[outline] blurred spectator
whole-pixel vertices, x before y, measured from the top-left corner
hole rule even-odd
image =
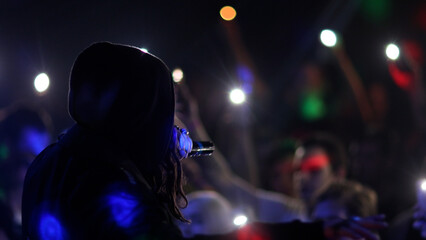
[[[0,219],[0,227],[10,239],[17,239],[21,232],[21,203],[24,179],[26,171],[29,165],[38,154],[50,143],[51,121],[48,114],[36,108],[19,104],[10,107],[4,110],[4,117],[0,123],[0,204],[2,209]]]
[[[188,205],[182,212],[185,217],[191,221],[190,223],[176,222],[181,230],[184,237],[192,237],[198,234],[208,235],[229,233],[236,229],[236,225],[233,224],[233,210],[229,202],[221,195],[214,191],[196,191],[187,195]]]
[[[346,180],[341,181],[337,181],[331,184],[323,193],[319,195],[313,207],[312,215],[312,219],[326,219],[336,217],[346,219],[355,216],[365,217],[377,214],[377,196],[375,192],[369,188],[364,186],[357,182]]]
[[[296,190],[300,196],[307,205],[311,204],[319,194],[326,190],[331,183],[337,180],[344,179],[346,176],[347,156],[343,145],[338,138],[328,133],[315,133],[302,140],[302,143],[296,149],[294,161],[294,167],[296,171],[294,181]]]
[[[375,235],[371,233],[371,230],[384,227],[386,224],[380,223],[384,220],[383,216],[372,216],[372,217],[347,220],[342,221],[340,218],[328,219],[323,223],[323,237],[312,227],[318,222],[301,224],[299,221],[292,221],[298,219],[306,219],[305,205],[301,201],[276,192],[267,191],[257,188],[235,175],[230,169],[227,163],[217,148],[211,157],[203,157],[196,160],[202,173],[197,175],[202,177],[215,189],[229,200],[234,208],[249,216],[253,213],[253,218],[249,217],[248,221],[253,222],[233,233],[235,235],[229,239],[334,239],[340,239],[344,236],[348,239],[355,239],[364,237],[368,239],[378,239]],[[209,138],[198,115],[197,105],[190,95],[188,90],[185,85],[178,85],[178,102],[177,106],[181,106],[179,111],[177,111],[177,115],[186,125],[194,138],[205,139]],[[255,222],[267,222],[275,224],[260,224]],[[285,224],[277,224],[280,222],[288,222],[293,222]],[[191,159],[187,159],[182,163],[185,164]],[[341,164],[336,164],[336,166],[341,166]]]
[[[278,192],[294,198],[298,198],[299,196],[294,187],[294,171],[293,162],[296,145],[296,141],[292,139],[286,139],[280,141],[273,146],[272,149],[264,162],[262,171],[264,181],[263,185],[265,189]]]
[[[201,176],[204,181],[196,180],[198,182],[208,182],[204,186],[210,186],[221,194],[231,203],[233,207],[239,209],[248,216],[255,216],[249,221],[276,222],[286,222],[298,219],[305,220],[307,215],[305,207],[303,203],[297,199],[276,192],[268,191],[258,188],[249,183],[238,176],[232,171],[220,150],[216,148],[212,156],[208,157],[202,157],[191,163],[189,158],[182,165],[193,164],[199,165],[198,169],[202,172],[196,175]],[[177,92],[177,116],[188,128],[192,136],[196,139],[210,139],[199,117],[197,104],[193,98],[185,85],[180,84],[176,86]]]
[[[376,191],[379,197],[378,202],[378,207],[380,212],[385,213],[388,217],[393,218],[404,210],[412,206],[415,200],[415,192],[412,184],[416,179],[425,152],[424,149],[425,142],[424,134],[417,128],[413,114],[413,106],[408,97],[403,91],[385,81],[379,80],[375,80],[368,85],[367,92],[371,105],[374,114],[374,118],[364,126],[364,131],[359,132],[358,136],[350,140],[351,143],[349,148],[351,163],[348,174],[351,179],[356,179],[363,184],[367,185]],[[395,192],[402,193],[404,194],[395,194]]]

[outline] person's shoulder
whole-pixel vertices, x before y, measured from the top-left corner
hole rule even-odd
[[[39,153],[31,163],[28,169],[27,168],[26,178],[31,178],[38,174],[41,174],[41,171],[46,168],[47,165],[52,164],[54,160],[53,156],[55,156],[60,150],[60,148],[57,143],[53,143],[48,146],[40,153]]]

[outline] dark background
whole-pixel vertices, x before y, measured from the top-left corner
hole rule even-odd
[[[27,101],[40,106],[51,114],[56,135],[74,123],[67,113],[68,76],[75,57],[85,48],[95,41],[108,41],[147,48],[149,52],[163,59],[170,68],[180,67],[184,72],[186,82],[199,103],[201,116],[209,133],[217,145],[232,162],[238,162],[239,134],[254,138],[252,151],[260,170],[270,142],[314,130],[330,131],[339,136],[350,150],[355,140],[363,139],[370,127],[362,121],[353,93],[331,50],[320,44],[319,35],[322,28],[331,28],[338,32],[346,53],[366,87],[373,82],[384,83],[390,101],[389,128],[398,130],[397,141],[403,143],[412,132],[423,132],[422,128],[413,123],[413,110],[408,92],[396,85],[388,69],[388,61],[384,53],[385,45],[391,42],[400,43],[409,40],[416,43],[420,56],[424,53],[426,29],[426,2],[422,0],[340,0],[326,1],[310,0],[288,1],[188,1],[51,1],[3,0],[0,4],[0,107],[6,107],[17,101]],[[301,117],[298,102],[306,82],[306,65],[318,68],[328,88],[323,95],[327,110],[324,116],[314,120]],[[232,106],[228,99],[228,93],[233,86],[243,85],[253,89],[245,106]],[[34,77],[42,71],[49,75],[51,84],[49,90],[43,95],[37,94],[33,87]],[[231,22],[226,22],[220,18],[219,11],[225,5],[232,5],[237,11],[237,18]],[[236,171],[243,177],[251,179],[246,173]]]
[[[423,43],[426,22],[422,22],[415,18],[422,12],[426,13],[424,1],[388,0],[350,1],[161,1],[54,1],[4,0],[0,5],[0,106],[6,106],[16,100],[24,98],[42,102],[57,119],[57,128],[63,128],[69,124],[66,114],[67,84],[69,71],[77,54],[94,41],[110,41],[144,47],[164,60],[171,69],[178,66],[183,69],[188,82],[199,82],[204,92],[214,88],[219,92],[226,94],[235,78],[237,61],[228,40],[223,22],[219,15],[220,8],[228,4],[236,8],[237,16],[233,23],[239,29],[240,37],[264,85],[269,89],[268,94],[279,95],[295,78],[295,74],[303,61],[307,59],[319,59],[325,64],[334,65],[334,61],[328,50],[319,44],[318,37],[321,28],[331,28],[339,31],[345,42],[346,49],[365,82],[374,77],[390,78],[387,70],[384,48],[387,43],[401,40],[408,37]],[[41,72],[46,72],[51,80],[51,87],[45,96],[36,97],[32,85],[34,77]],[[341,74],[337,68],[334,74]]]

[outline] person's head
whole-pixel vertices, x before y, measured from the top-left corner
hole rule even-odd
[[[171,74],[167,66],[158,58],[135,47],[124,45],[103,42],[93,44],[82,52],[75,61],[70,76],[69,109],[70,114],[80,128],[115,143],[118,149],[122,150],[139,169],[158,196],[158,199],[166,204],[174,217],[183,220],[179,207],[186,204],[185,197],[182,188],[182,170],[180,160],[174,153],[174,99],[174,93]]]
[[[346,219],[352,216],[367,217],[377,214],[377,195],[373,190],[356,182],[347,180],[345,181],[338,181],[331,184],[323,193],[319,195],[312,209],[312,219],[325,219],[338,217]]]
[[[229,232],[235,229],[235,225],[233,223],[233,212],[230,203],[221,195],[214,191],[196,191],[188,194],[188,207],[182,210],[185,217],[189,219],[192,223],[177,223],[185,238],[186,237],[192,237],[198,234],[208,235],[215,234],[221,234]]]
[[[266,188],[270,190],[279,192],[284,194],[290,196],[296,197],[297,195],[294,190],[293,173],[294,172],[293,165],[293,161],[296,143],[296,141],[291,139],[286,139],[281,141],[276,144],[268,155],[266,159],[266,170],[267,176],[263,177],[267,181],[265,184]]]
[[[323,133],[315,133],[307,138],[303,139],[300,145],[296,149],[294,160],[294,168],[296,169],[295,178],[295,187],[300,196],[309,204],[316,196],[327,188],[330,183],[337,179],[345,178],[346,174],[346,169],[347,159],[345,150],[342,143],[335,137],[329,134]]]

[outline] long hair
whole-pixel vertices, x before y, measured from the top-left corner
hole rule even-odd
[[[183,215],[180,209],[184,208],[188,205],[188,201],[186,197],[183,189],[183,185],[185,181],[180,160],[172,151],[168,151],[168,152],[164,160],[160,162],[156,171],[154,171],[153,178],[154,182],[153,189],[159,198],[159,200],[165,203],[172,216],[183,222],[189,222]]]

